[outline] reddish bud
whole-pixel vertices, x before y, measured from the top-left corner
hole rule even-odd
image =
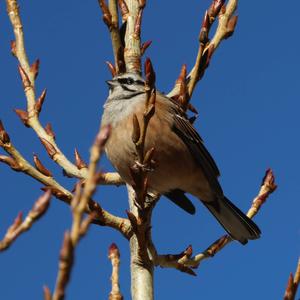
[[[293,275],[291,272],[288,279],[288,283],[285,291],[284,298],[282,299],[286,300],[290,300],[294,299],[294,288],[295,290],[294,281]]]
[[[155,153],[155,148],[153,147],[151,148],[147,151],[145,155],[143,164],[146,165],[150,164],[152,160]]]
[[[98,2],[102,11],[103,16],[103,20],[106,25],[110,28],[112,24],[112,17],[108,7],[105,1],[106,0],[98,0]]]
[[[150,58],[147,58],[144,65],[144,69],[146,80],[146,85],[150,87],[151,88],[153,88],[155,84],[156,76]]]
[[[267,185],[271,191],[274,191],[277,187],[277,185],[275,183],[275,177],[273,172],[272,169],[267,169],[267,170],[264,177],[262,181],[262,185]]]
[[[136,115],[137,114],[133,114],[133,119],[132,117],[133,125],[132,140],[135,145],[139,140],[140,138],[140,127],[138,119]]]
[[[185,254],[189,259],[192,255],[193,251],[192,245],[189,245],[184,252],[184,256]]]
[[[152,43],[152,41],[147,41],[141,45],[141,56],[144,55],[145,52]]]
[[[23,211],[19,212],[17,216],[14,220],[13,224],[9,227],[8,232],[11,233],[12,233],[22,224],[23,220],[23,212],[21,212]]]
[[[34,79],[36,79],[38,75],[39,71],[40,60],[38,59],[31,65],[30,70],[32,73],[34,77]]]
[[[51,197],[51,191],[49,190],[47,190],[43,195],[39,197],[39,198],[35,203],[32,209],[32,212],[36,213],[38,216],[38,218],[42,216],[47,210],[49,206]]]
[[[69,204],[70,198],[67,194],[66,194],[61,191],[60,190],[53,187],[47,186],[41,188],[42,191],[46,191],[50,190],[52,195],[56,196],[55,197],[64,201],[68,201]]]
[[[19,65],[18,68],[21,78],[24,90],[25,90],[29,87],[31,87],[31,82],[28,76],[28,75],[22,67],[22,66]]]
[[[76,166],[79,170],[83,168],[87,168],[87,164],[84,162],[79,153],[77,149],[75,147],[75,162]]]
[[[227,31],[225,36],[225,40],[226,39],[233,35],[238,19],[238,16],[232,16],[229,20],[227,24]]]
[[[178,78],[176,81],[176,83],[182,84],[181,83],[186,81],[186,75],[187,73],[186,64],[183,64]]]
[[[11,54],[16,57],[16,41],[14,40],[13,39],[10,43],[11,50]]]
[[[22,122],[26,127],[30,127],[28,123],[29,119],[28,114],[28,112],[18,109],[14,109],[15,112],[18,116]]]
[[[39,159],[37,155],[35,154],[33,155],[34,159],[34,163],[36,167],[36,169],[44,175],[48,177],[52,177],[52,173],[45,167]]]
[[[127,18],[127,14],[128,16],[129,12],[126,2],[123,0],[118,0],[118,2],[122,16],[123,20],[126,20]]]
[[[118,248],[116,244],[114,243],[112,243],[109,248],[108,255],[110,259],[112,255],[113,256],[114,256],[118,258],[120,257],[120,253]]]
[[[44,102],[46,95],[47,90],[45,88],[36,102],[35,105],[35,110],[38,112],[36,113],[40,113],[42,108],[42,106]]]
[[[206,11],[204,16],[200,32],[199,37],[200,44],[201,43],[206,44],[208,41],[208,34],[210,27],[211,24],[209,19],[208,12],[209,11]]]
[[[46,150],[49,156],[53,159],[54,155],[57,154],[57,150],[56,149],[50,142],[43,138],[40,138],[40,139]]]
[[[16,171],[20,171],[21,169],[21,168],[17,162],[14,158],[8,156],[0,155],[0,161],[6,164],[12,168],[12,169]]]
[[[44,296],[44,300],[51,300],[52,298],[52,296],[50,290],[47,286],[43,286]]]
[[[111,62],[107,61],[106,62],[106,63],[111,73],[112,77],[115,77],[116,75],[116,71],[115,67]]]
[[[50,123],[47,123],[46,127],[45,125],[45,130],[48,135],[54,139],[55,139],[55,134]]]
[[[9,143],[10,142],[10,138],[6,131],[5,130],[2,122],[0,119],[0,142],[4,143],[5,144]]]
[[[209,15],[211,18],[215,18],[219,13],[225,2],[225,0],[213,0],[212,4],[211,5],[208,10]]]

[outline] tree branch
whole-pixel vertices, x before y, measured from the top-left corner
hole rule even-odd
[[[219,252],[228,244],[233,241],[230,236],[224,235],[213,243],[204,251],[192,257],[185,257],[182,261],[183,255],[155,255],[154,251],[154,259],[156,266],[176,268],[187,273],[194,271],[190,268],[198,268],[201,262],[206,259],[212,257]],[[277,187],[275,183],[275,179],[272,170],[268,169],[264,178],[259,192],[257,196],[253,201],[252,205],[247,213],[248,218],[253,218],[259,211],[261,207],[266,201],[270,194],[274,192]]]
[[[227,5],[224,4],[226,0],[213,0],[210,6],[204,15],[199,36],[199,47],[196,58],[195,64],[188,76],[187,75],[188,80],[187,84],[188,90],[188,100],[190,100],[192,96],[194,90],[197,84],[204,74],[206,69],[209,65],[212,56],[215,51],[223,39],[225,39],[233,35],[234,31],[237,21],[237,17],[233,15],[236,9],[238,1],[236,0],[229,0]],[[213,23],[218,16],[218,26],[212,39],[209,41],[209,33]],[[180,87],[177,83],[175,85],[171,92],[169,92],[168,97],[173,97],[178,95]]]
[[[29,230],[36,221],[45,214],[50,204],[51,192],[47,191],[37,200],[32,208],[29,212],[25,219],[22,222],[22,213],[19,213],[13,223],[8,229],[2,241],[0,241],[0,251],[3,251],[9,248],[10,245],[23,233]]]
[[[53,300],[60,300],[65,298],[65,290],[70,278],[74,257],[76,247],[80,239],[86,234],[91,223],[96,216],[96,212],[90,214],[84,219],[83,217],[89,202],[96,189],[97,166],[105,144],[109,136],[110,131],[110,127],[106,127],[101,129],[97,135],[94,143],[91,149],[90,160],[87,179],[81,193],[81,183],[77,184],[76,191],[71,203],[73,219],[72,225],[70,233],[68,231],[65,233],[63,245],[61,250],[59,266],[59,271],[57,276],[56,287],[53,296]]]
[[[128,13],[126,19],[127,22],[126,27],[125,41],[124,58],[127,72],[141,73],[141,42],[140,38],[142,15],[145,4],[145,0],[142,4],[141,1],[133,0],[126,0],[124,1],[126,4],[128,9]]]
[[[7,8],[7,12],[12,25],[15,37],[15,41],[11,43],[12,48],[12,52],[19,62],[19,72],[22,80],[24,91],[27,101],[27,111],[16,110],[17,113],[27,127],[31,127],[36,133],[42,142],[51,158],[53,160],[70,176],[71,176],[83,179],[87,177],[87,168],[79,168],[68,160],[55,142],[55,138],[53,133],[42,126],[39,120],[39,117],[46,94],[45,89],[42,93],[40,97],[36,100],[35,85],[35,80],[38,74],[39,68],[39,59],[34,64],[30,66],[25,47],[24,38],[23,27],[19,11],[19,6],[17,0],[6,0]],[[105,176],[106,184],[114,184],[109,181],[111,176]]]
[[[45,185],[45,190],[50,189],[53,195],[64,202],[70,205],[73,197],[73,194],[58,183],[54,178],[44,174],[39,170],[32,166],[21,154],[14,146],[11,142],[8,134],[5,130],[3,125],[0,120],[0,145],[10,156],[6,156],[0,155],[0,161],[5,163],[10,166],[13,170],[18,172],[22,172],[32,177]],[[105,210],[96,202],[91,199],[89,199],[88,203],[85,208],[85,213],[90,213],[95,212],[96,214],[95,218],[92,223],[98,224],[104,226],[108,226],[116,229],[124,235],[128,240],[131,235],[131,228],[129,220],[115,216]]]
[[[296,299],[297,290],[300,283],[300,257],[298,260],[298,264],[295,273],[294,277],[292,273],[291,273],[289,277],[287,286],[283,300],[292,300]]]
[[[118,247],[113,243],[109,248],[109,254],[108,256],[111,261],[112,267],[112,274],[111,279],[112,285],[112,289],[109,295],[109,300],[123,300],[123,297],[120,291],[119,282],[119,273],[120,257],[120,253]]]

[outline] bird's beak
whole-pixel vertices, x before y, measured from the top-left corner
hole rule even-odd
[[[113,88],[116,84],[116,81],[114,80],[107,80],[106,83],[108,84],[109,88]]]

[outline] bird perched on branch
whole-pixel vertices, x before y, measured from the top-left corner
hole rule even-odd
[[[197,197],[208,209],[233,239],[245,244],[250,239],[257,239],[261,235],[258,226],[225,197],[218,181],[219,171],[213,159],[205,147],[201,138],[180,107],[175,101],[156,91],[155,113],[149,122],[146,133],[145,144],[145,152],[151,148],[155,148],[154,160],[158,163],[152,172],[148,172],[148,184],[150,190],[166,195],[174,202],[190,213],[194,213],[194,208],[187,198],[183,198],[185,191]],[[139,122],[142,123],[147,96],[144,79],[140,75],[133,73],[126,73],[116,76],[107,82],[111,90],[104,106],[104,111],[102,119],[102,126],[110,124],[112,128],[112,132],[106,147],[106,152],[109,159],[126,183],[132,184],[132,179],[129,168],[135,164],[136,157],[135,146],[131,138],[133,130],[133,113],[137,116]]]

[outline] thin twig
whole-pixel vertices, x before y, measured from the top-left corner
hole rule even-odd
[[[59,270],[57,277],[56,286],[53,295],[53,300],[59,300],[64,299],[66,287],[69,281],[73,264],[75,251],[77,245],[79,241],[87,232],[89,227],[95,216],[92,214],[88,215],[86,219],[82,218],[84,217],[85,210],[90,200],[96,189],[96,182],[97,166],[105,144],[109,136],[110,128],[106,127],[101,130],[97,135],[94,143],[91,149],[90,160],[88,168],[88,176],[81,193],[81,184],[77,184],[75,195],[71,203],[73,219],[71,231],[65,233],[64,240],[60,255]]]
[[[29,230],[35,222],[45,214],[50,204],[51,192],[48,190],[37,200],[32,208],[24,220],[22,220],[22,213],[19,213],[13,223],[9,228],[6,233],[2,241],[0,241],[0,251],[8,249],[11,244],[23,233]]]
[[[296,298],[297,291],[300,281],[300,259],[299,257],[297,266],[294,277],[292,273],[291,273],[289,277],[287,287],[284,296],[283,300],[295,300]]]
[[[22,172],[28,175],[37,180],[45,185],[45,190],[50,189],[53,195],[60,200],[70,205],[73,197],[73,194],[62,186],[52,177],[47,176],[30,164],[14,146],[11,141],[9,136],[0,120],[0,146],[10,155],[8,156],[0,155],[0,162],[3,162],[10,166],[12,169],[18,172]],[[116,229],[122,233],[127,239],[131,237],[131,227],[129,221],[126,219],[115,216],[105,210],[96,202],[89,198],[88,204],[85,209],[85,213],[90,213],[95,212],[96,214],[95,218],[92,222],[96,224],[108,226]],[[105,174],[100,176],[100,177],[105,176]]]
[[[27,102],[27,112],[22,112],[21,110],[17,110],[18,114],[26,117],[23,121],[25,125],[32,128],[44,145],[51,158],[64,169],[66,173],[74,177],[83,179],[87,177],[87,169],[85,168],[80,169],[67,159],[56,143],[53,135],[42,126],[39,120],[39,114],[42,108],[42,105],[46,95],[45,90],[37,100],[35,89],[35,82],[38,72],[39,61],[30,66],[29,60],[26,51],[24,40],[23,26],[20,15],[18,1],[16,0],[6,0],[7,8],[7,12],[11,22],[16,40],[12,44],[12,51],[19,63],[19,69]],[[106,184],[110,184],[109,180],[110,176],[105,176]]]
[[[111,261],[112,267],[112,272],[111,279],[112,287],[111,291],[109,295],[109,300],[120,300],[124,299],[120,291],[119,280],[119,273],[120,257],[120,253],[118,247],[113,243],[109,248],[109,254],[108,256]]]
[[[234,32],[237,21],[237,16],[233,16],[237,6],[238,0],[229,0],[225,7],[225,0],[213,0],[209,8],[205,13],[201,27],[199,38],[199,47],[196,58],[195,64],[187,77],[189,80],[187,84],[188,86],[188,98],[190,99],[197,84],[204,74],[205,70],[208,66],[210,62],[212,55],[218,47],[221,41],[231,36]],[[218,19],[218,25],[216,30],[211,40],[209,40],[209,33],[213,23],[217,17]],[[168,93],[168,97],[173,97],[177,95],[179,91],[179,87],[176,83],[171,92]]]

